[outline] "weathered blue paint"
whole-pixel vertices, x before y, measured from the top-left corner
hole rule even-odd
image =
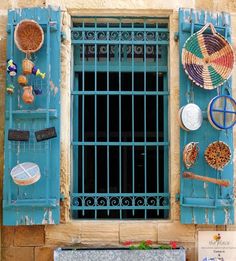
[[[33,54],[31,58],[40,70],[46,73],[46,78],[41,80],[35,76],[30,76],[30,80],[34,87],[42,89],[42,95],[36,96],[33,105],[25,105],[21,99],[22,89],[17,83],[16,76],[13,80],[15,87],[15,93],[11,96],[6,93],[6,99],[5,112],[6,116],[5,127],[5,158],[4,179],[3,202],[3,225],[59,224],[60,218],[60,208],[59,204],[60,198],[60,43],[61,39],[60,26],[61,17],[59,8],[48,8],[33,8],[9,10],[8,17],[8,24],[7,28],[8,36],[7,57],[14,59],[18,66],[18,71],[17,77],[21,73],[21,61],[25,58],[25,54],[18,50],[14,43],[14,29],[17,23],[24,19],[32,19],[38,22],[43,29],[45,38],[43,46],[37,53]],[[33,185],[25,186],[17,186],[13,181],[10,174],[11,169],[17,164],[26,161],[34,162],[39,165],[41,173],[41,179]],[[8,141],[7,134],[9,128],[24,130],[30,130],[30,138],[29,142],[22,142]],[[34,131],[50,127],[56,127],[57,138],[41,142],[36,142]],[[7,85],[13,81],[7,76]]]
[[[200,29],[205,23],[210,22],[214,24],[218,32],[222,34],[230,41],[230,16],[225,13],[215,13],[185,9],[179,9],[179,37],[180,59],[180,107],[190,102],[194,102],[200,107],[203,112],[204,118],[203,123],[200,129],[196,131],[187,132],[181,129],[180,132],[180,159],[181,167],[180,172],[181,186],[180,190],[181,218],[181,223],[188,224],[232,224],[234,221],[233,196],[233,155],[229,164],[220,172],[213,169],[207,164],[204,158],[204,152],[207,146],[214,141],[220,140],[225,142],[230,146],[232,154],[234,153],[232,129],[219,131],[213,128],[209,122],[206,115],[207,107],[210,100],[218,94],[228,94],[228,87],[231,91],[231,79],[222,87],[217,90],[204,90],[194,85],[188,78],[183,69],[181,62],[181,56],[182,48],[185,42],[190,35]],[[197,174],[210,177],[226,179],[231,182],[231,186],[227,188],[220,187],[211,183],[203,183],[202,181],[183,179],[181,174],[186,170],[182,158],[182,152],[185,145],[192,141],[199,142],[200,150],[199,157],[196,164],[190,170]]]

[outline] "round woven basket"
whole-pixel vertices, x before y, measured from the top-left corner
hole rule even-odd
[[[44,33],[41,27],[38,23],[33,20],[23,20],[19,23],[18,23],[15,29],[14,36],[15,42],[19,50],[20,50],[25,53],[32,53],[36,52],[41,48],[44,41]]]
[[[211,90],[220,86],[231,76],[234,62],[234,55],[232,46],[229,43],[223,36],[216,32],[215,28],[211,23],[207,23],[202,29],[188,38],[183,47],[182,54],[182,63],[185,71],[190,79],[197,85],[205,89]],[[211,28],[212,34],[206,33],[203,32],[209,27]]]

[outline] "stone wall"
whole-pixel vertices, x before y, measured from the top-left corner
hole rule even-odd
[[[57,225],[38,226],[2,227],[1,232],[2,260],[18,261],[39,260],[45,261],[53,259],[53,249],[60,246],[116,246],[127,240],[139,241],[149,239],[157,243],[167,243],[171,240],[175,240],[186,248],[189,261],[196,260],[197,230],[236,230],[236,226],[181,225],[179,221],[179,203],[175,202],[175,194],[179,192],[179,127],[175,123],[179,105],[178,97],[179,91],[179,57],[178,42],[174,42],[174,34],[178,29],[178,7],[184,7],[201,8],[214,11],[227,11],[232,13],[233,38],[233,45],[236,46],[236,9],[236,3],[232,0],[171,0],[167,1],[133,0],[55,0],[42,1],[38,0],[10,0],[0,2],[0,120],[0,187],[2,189],[4,119],[2,115],[4,110],[6,45],[7,8],[11,8],[56,5],[62,7],[62,29],[67,38],[62,42],[61,55],[61,65],[62,71],[61,80],[61,111],[63,127],[61,131],[61,192],[66,196],[61,208],[61,220],[63,224]],[[168,15],[170,19],[170,46],[169,61],[171,65],[169,69],[170,99],[170,156],[171,220],[162,221],[71,221],[69,215],[70,154],[70,141],[69,137],[70,129],[70,73],[71,69],[70,14],[85,15],[149,15]],[[236,79],[236,70],[234,70],[233,87]],[[0,188],[0,196],[2,200],[2,194]]]

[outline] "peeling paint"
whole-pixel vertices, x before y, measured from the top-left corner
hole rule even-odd
[[[40,223],[45,224],[55,224],[54,220],[53,219],[52,210],[50,209],[45,209],[45,210],[42,222]]]
[[[205,182],[203,183],[204,185],[205,194],[206,198],[209,198],[208,187],[208,183]]]
[[[225,216],[224,224],[226,225],[231,224],[232,224],[232,220],[230,218],[230,212],[228,208],[224,208]]]
[[[32,218],[28,217],[30,216],[26,216],[24,217],[25,221],[25,225],[33,225],[34,224]]]
[[[212,223],[215,224],[215,210],[213,210],[212,213]]]
[[[55,86],[55,85],[51,80],[50,83],[50,90],[54,92],[54,96],[58,93],[58,89],[59,90],[57,86]]]
[[[205,209],[205,223],[208,224],[209,224],[209,216],[208,209]]]

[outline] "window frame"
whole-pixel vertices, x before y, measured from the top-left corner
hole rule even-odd
[[[165,153],[166,154],[165,159],[168,161],[164,164],[167,166],[166,174],[165,174],[167,178],[166,181],[167,187],[168,185],[168,191],[170,191],[169,178],[169,172],[170,172],[168,158],[170,147],[169,138],[169,134],[167,134],[167,139],[168,144],[167,149]],[[167,118],[166,123],[167,121],[167,125],[165,128],[168,132],[169,120],[169,112],[168,106],[169,108],[169,102],[167,102],[166,106],[167,108]],[[168,68],[166,74],[165,78],[167,89],[168,87]],[[103,18],[105,17],[101,17],[99,18],[105,19],[117,19],[117,17],[109,17]],[[73,168],[72,169],[72,177],[71,188],[72,186],[74,177]],[[169,54],[169,41],[167,46],[168,50],[168,53],[167,57]],[[169,101],[169,89],[168,91],[168,95],[166,96],[165,96]],[[138,19],[135,17],[128,17],[126,18],[133,19]],[[84,17],[80,16],[82,17],[75,17],[78,18],[90,18],[88,17]],[[73,85],[75,86],[77,84],[76,79]],[[166,18],[167,23],[169,24],[169,20],[170,19]],[[168,56],[167,58],[167,69],[168,67]],[[169,216],[166,216],[166,218],[164,220],[168,219]],[[150,19],[153,17],[144,17]],[[73,197],[71,200],[73,206]],[[73,37],[72,39],[72,46],[73,44]],[[73,147],[73,142],[75,141],[72,141],[72,145]],[[141,219],[142,221],[147,219]],[[141,18],[139,17],[138,17],[139,20]],[[73,74],[72,78],[73,77],[75,79]],[[155,17],[155,19],[157,18],[159,17]],[[73,30],[72,28],[72,32],[73,34]],[[169,212],[171,212],[170,209]],[[72,93],[73,95],[73,90]],[[73,158],[72,161],[73,163]],[[100,17],[96,17],[98,18]],[[71,107],[73,107],[72,105]],[[111,220],[110,218],[109,220]],[[73,55],[73,52],[72,53]],[[73,102],[72,103],[73,105]],[[72,131],[73,133],[73,130]],[[73,153],[72,154],[73,156]],[[170,198],[169,199],[170,201]]]

